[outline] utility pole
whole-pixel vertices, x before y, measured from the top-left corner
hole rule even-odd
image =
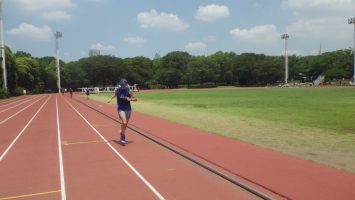
[[[281,39],[284,39],[285,41],[285,84],[289,83],[288,82],[288,53],[287,48],[289,36],[286,32],[285,34],[281,35]]]
[[[354,55],[354,71],[353,80],[353,84],[355,84],[355,18],[349,18],[348,21],[349,24],[353,24],[354,26],[354,49],[353,47]]]
[[[1,52],[0,58],[3,71],[3,88],[6,89],[7,89],[7,75],[6,68],[5,51],[4,37],[3,30],[3,9],[2,11],[3,0],[0,0],[0,35],[1,39],[0,37],[1,46],[0,44]]]
[[[57,79],[58,93],[62,92],[61,91],[61,87],[60,72],[60,68],[59,51],[59,38],[63,37],[62,36],[62,33],[57,31],[54,35],[56,40],[56,63]]]

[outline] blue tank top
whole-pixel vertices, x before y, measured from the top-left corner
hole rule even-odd
[[[129,88],[126,88],[124,91],[122,88],[118,88],[116,91],[117,100],[118,110],[123,111],[131,111],[131,106],[130,101],[126,100],[125,97],[131,97]]]

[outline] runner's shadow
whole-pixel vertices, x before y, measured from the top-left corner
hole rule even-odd
[[[113,142],[121,146],[125,146],[121,144],[119,140],[112,140],[108,142],[111,142],[109,143]],[[126,141],[126,145],[129,144],[133,143],[133,141]]]

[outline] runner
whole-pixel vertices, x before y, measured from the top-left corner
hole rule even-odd
[[[87,88],[85,92],[86,94],[86,98],[89,99],[90,92],[88,88]]]
[[[73,92],[72,88],[69,88],[70,96],[71,99],[72,97]]]
[[[137,101],[137,99],[134,94],[134,93],[129,87],[126,79],[121,79],[119,86],[115,92],[115,93],[108,102],[109,103],[110,103],[112,99],[116,97],[117,99],[117,106],[119,118],[121,119],[121,121],[120,140],[121,144],[124,145],[126,144],[125,133],[131,114],[131,106],[130,101]]]

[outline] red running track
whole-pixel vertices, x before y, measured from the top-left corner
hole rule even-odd
[[[16,102],[17,101],[21,101],[19,100],[25,99],[31,97],[30,95],[26,95],[28,96],[22,95],[24,96],[12,97],[14,98],[0,100],[0,108],[5,105],[11,104]]]
[[[27,102],[28,102],[32,99],[36,97],[34,96],[26,98],[25,98],[15,101],[13,101],[10,103],[2,105],[0,105],[0,113],[2,113],[8,111],[17,107],[26,103]]]
[[[118,125],[111,120],[103,117],[90,109],[66,97],[59,95],[42,95],[27,103],[35,103],[0,126],[0,199],[131,199],[259,199],[240,188],[201,168],[134,133],[128,132],[128,143],[124,148],[118,144]]]
[[[274,151],[262,148],[249,144],[216,135],[161,119],[134,112],[131,123],[133,127],[137,128],[163,141],[195,156],[206,162],[244,182],[276,198],[297,199],[307,199],[311,200],[318,199],[326,200],[341,199],[355,199],[355,174],[336,169]],[[115,117],[116,111],[112,105],[83,99],[76,97],[80,100],[98,109]]]

